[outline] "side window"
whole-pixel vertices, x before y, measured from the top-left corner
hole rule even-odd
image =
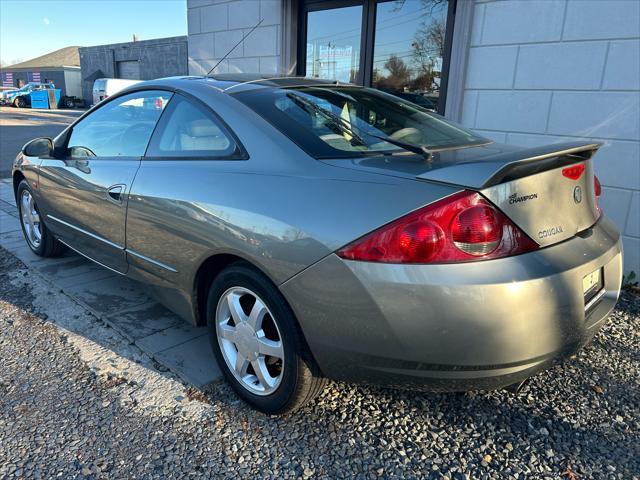
[[[236,144],[224,127],[207,108],[176,94],[152,138],[146,156],[150,157],[228,157],[237,151]]]
[[[150,137],[160,116],[172,95],[169,91],[145,91],[131,93],[107,103],[76,124],[73,128],[68,144],[68,150],[71,157],[139,157],[143,156]]]

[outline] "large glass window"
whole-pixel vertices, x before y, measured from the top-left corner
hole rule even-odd
[[[164,108],[171,97],[172,93],[161,91],[134,92],[104,104],[74,126],[68,144],[68,149],[72,157],[117,157],[121,156],[130,157],[141,157],[144,153],[154,128]]]
[[[362,12],[362,6],[353,6],[340,8],[309,12],[307,20],[306,51],[306,77],[327,78],[347,82],[355,82],[359,79]]]
[[[445,35],[448,4],[447,0],[417,0],[408,2],[382,2],[378,4],[375,27],[375,41],[373,51],[373,62],[372,85],[433,111],[437,111],[442,82],[443,59],[445,52]]]
[[[300,20],[302,41],[299,52],[299,73],[312,77],[356,83],[381,89],[429,110],[443,113],[450,36],[446,32],[453,27],[452,0],[333,0],[329,1],[307,0],[302,5]]]

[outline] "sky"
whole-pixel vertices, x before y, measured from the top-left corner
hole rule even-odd
[[[183,35],[187,33],[187,13],[186,0],[0,0],[0,63],[9,64],[30,59],[67,46],[89,46],[131,41],[134,33],[142,40]]]

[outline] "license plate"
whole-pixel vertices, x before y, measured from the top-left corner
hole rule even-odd
[[[597,292],[601,290],[602,286],[602,269],[598,269],[583,277],[583,293],[585,298],[585,302],[588,302]]]

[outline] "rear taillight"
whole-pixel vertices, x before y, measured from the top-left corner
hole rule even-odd
[[[534,250],[539,247],[504,215],[476,192],[463,191],[415,211],[361,238],[339,250],[336,254],[345,259],[363,261],[389,263],[412,263],[416,264],[465,262],[506,257]]]
[[[562,172],[563,176],[573,180],[578,180],[586,168],[584,163],[579,163],[563,169]]]
[[[476,256],[485,255],[495,250],[498,246],[502,238],[502,231],[503,227],[502,216],[493,207],[486,205],[477,205],[461,211],[454,220],[451,226],[451,234],[454,245],[464,252]]]
[[[602,215],[602,210],[599,204],[599,202],[602,192],[602,188],[599,179],[594,174],[594,189],[596,204],[598,215]]]

